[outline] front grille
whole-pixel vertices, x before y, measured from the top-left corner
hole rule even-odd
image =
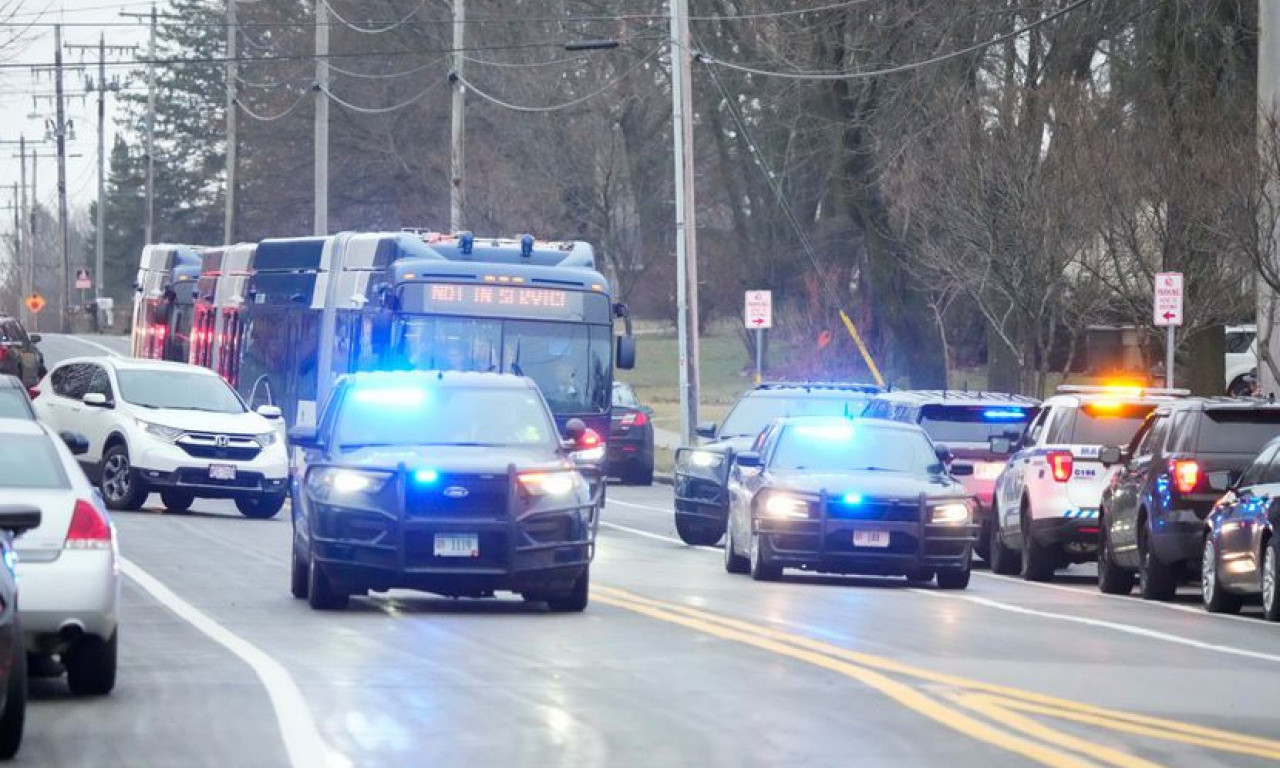
[[[433,484],[421,484],[409,481],[406,491],[405,515],[409,519],[505,519],[507,515],[508,480],[507,475],[481,474],[466,475],[458,474],[442,474]]]
[[[254,437],[243,435],[230,435],[196,432],[188,432],[178,439],[176,444],[188,454],[196,458],[247,461],[255,459],[261,451],[261,446]]]
[[[866,500],[858,504],[846,504],[836,500],[829,500],[827,507],[828,517],[832,519],[898,522],[916,522],[920,520],[920,506],[917,500]]]

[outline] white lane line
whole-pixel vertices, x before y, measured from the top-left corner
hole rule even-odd
[[[130,560],[121,557],[122,572],[157,600],[201,632],[230,651],[251,667],[266,689],[272,704],[290,763],[293,768],[318,768],[322,766],[350,766],[347,759],[331,751],[322,738],[305,699],[285,668],[262,650],[232,632],[178,596],[162,583]]]
[[[1160,601],[1144,600],[1138,597],[1106,594],[1096,590],[1091,590],[1087,587],[1074,587],[1058,584],[1025,581],[1014,577],[974,571],[973,575],[1003,583],[1040,588],[1063,592],[1068,594],[1083,595],[1123,601],[1131,605],[1139,605],[1170,610],[1212,618],[1248,623],[1253,626],[1260,626],[1259,620],[1252,617],[1218,613],[1210,613],[1201,608]]]
[[[120,353],[104,345],[75,336],[60,334],[47,334],[47,336],[53,339],[71,341],[93,347],[103,351],[109,356],[118,357],[124,357]]]
[[[721,550],[717,547],[693,545],[688,545],[679,539],[649,532],[639,529],[600,520],[600,526],[651,539],[677,545],[692,550],[700,550],[720,554]]]
[[[910,591],[941,599],[960,600],[1007,612],[1064,622],[1075,623],[1114,631],[1183,646],[1229,655],[1280,663],[1280,655],[1264,653],[1236,647],[1195,640],[1174,634],[1147,629],[1133,625],[1022,607],[986,598],[920,589]]]
[[[610,505],[617,504],[623,506],[650,511],[672,514],[674,514],[673,508],[663,508],[623,501],[617,499],[611,498],[607,500],[606,507]]]

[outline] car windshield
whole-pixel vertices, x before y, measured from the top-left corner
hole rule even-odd
[[[955,443],[976,443],[985,444],[993,437],[1021,434],[1032,413],[1031,409],[1023,407],[1011,407],[999,405],[983,406],[950,406],[930,405],[923,408],[919,424],[935,442],[950,444]]]
[[[44,435],[4,435],[0,440],[0,489],[58,489],[69,488],[70,484],[57,451],[50,438]]]
[[[543,447],[552,450],[558,446],[554,423],[536,392],[512,388],[410,387],[402,388],[356,388],[349,391],[340,407],[334,442],[340,448],[376,446],[453,445],[508,447]]]
[[[0,389],[0,419],[17,419],[30,420],[34,419],[28,395],[23,391],[16,389]]]
[[[914,430],[879,426],[866,421],[841,420],[830,423],[822,423],[789,425],[784,428],[770,462],[772,469],[781,470],[819,472],[882,471],[916,474],[926,474],[939,463],[932,447],[924,434]]]
[[[746,396],[741,399],[726,418],[719,432],[720,437],[755,436],[773,419],[785,417],[820,416],[852,417],[860,415],[865,408],[869,397],[865,395],[851,395],[846,397],[814,396],[797,396],[790,397],[768,396]]]
[[[144,370],[122,370],[118,372],[121,398],[128,403],[145,408],[205,411],[219,413],[242,413],[246,411],[246,407],[235,392],[225,381],[216,375],[177,370],[148,369]]]
[[[613,387],[612,398],[612,402],[613,406],[631,407],[635,408],[640,406],[639,400],[631,386],[626,384],[615,383]]]
[[[1280,433],[1280,411],[1269,410],[1210,410],[1205,413],[1206,418],[1201,421],[1197,438],[1197,453],[1210,453],[1255,454],[1268,442]]]
[[[1070,437],[1066,442],[1078,445],[1127,445],[1131,440],[1146,417],[1155,408],[1154,404],[1099,402],[1086,404],[1078,409]]]

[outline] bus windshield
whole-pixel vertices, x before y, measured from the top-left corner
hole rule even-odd
[[[554,414],[605,413],[610,407],[612,329],[608,326],[566,322],[486,319],[422,315],[403,315],[396,326],[395,355],[402,366],[418,370],[461,370],[512,373],[533,378]]]

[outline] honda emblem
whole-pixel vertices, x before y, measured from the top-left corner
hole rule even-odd
[[[221,448],[225,448],[229,446],[230,442],[230,438],[226,435],[216,435],[214,439],[215,446]]]

